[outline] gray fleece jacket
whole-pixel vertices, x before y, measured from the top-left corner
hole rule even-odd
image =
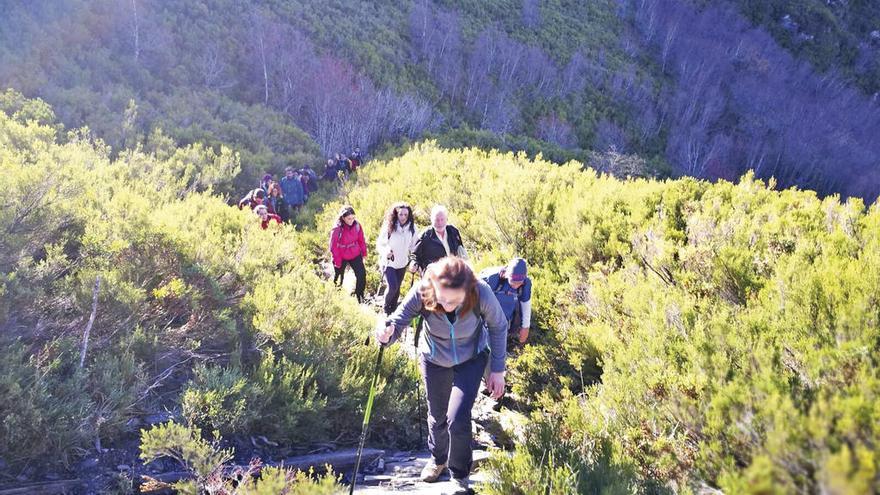
[[[454,323],[443,313],[430,312],[424,309],[419,293],[419,284],[413,286],[397,309],[386,321],[386,325],[392,324],[396,327],[389,344],[399,339],[404,328],[417,316],[421,315],[424,320],[418,351],[428,362],[445,367],[451,367],[469,360],[487,348],[491,350],[490,361],[491,372],[500,372],[505,370],[508,322],[501,307],[490,288],[483,280],[479,280],[477,285],[479,304],[474,310],[462,314],[458,308]]]

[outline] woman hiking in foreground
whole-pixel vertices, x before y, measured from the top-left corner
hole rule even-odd
[[[383,344],[389,344],[397,340],[406,326],[419,314],[423,317],[423,338],[417,343],[420,369],[427,392],[428,410],[428,445],[432,458],[422,471],[422,480],[434,483],[448,467],[455,487],[455,494],[469,494],[469,477],[472,466],[472,434],[471,413],[487,363],[491,366],[487,385],[491,395],[497,399],[503,394],[505,383],[506,342],[508,323],[492,290],[484,281],[478,280],[466,262],[459,257],[448,256],[428,266],[421,281],[409,291],[400,306],[376,328],[376,339]]]

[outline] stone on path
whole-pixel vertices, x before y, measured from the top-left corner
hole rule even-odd
[[[373,495],[392,493],[406,493],[412,495],[443,495],[451,492],[454,487],[450,481],[447,473],[437,483],[425,483],[419,480],[420,471],[428,461],[430,456],[428,452],[402,453],[386,458],[385,474],[377,475],[367,475],[355,491],[356,494]],[[474,487],[485,480],[485,475],[478,470],[479,465],[489,457],[489,452],[480,450],[474,450],[474,467],[475,471],[471,476],[471,486]]]

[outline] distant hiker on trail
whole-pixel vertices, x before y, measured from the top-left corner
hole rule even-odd
[[[462,258],[451,256],[442,259],[429,266],[419,284],[412,288],[392,316],[380,320],[374,334],[380,343],[390,343],[399,339],[403,330],[413,318],[419,315],[423,317],[423,336],[418,343],[419,364],[427,394],[428,410],[428,446],[433,456],[420,474],[425,482],[435,482],[448,466],[457,489],[454,494],[468,493],[468,480],[472,465],[472,434],[471,413],[487,363],[491,366],[487,384],[493,398],[499,399],[504,392],[507,330],[508,323],[498,302],[487,283],[476,278],[468,264]]]
[[[267,207],[264,205],[259,205],[253,210],[256,214],[261,220],[261,226],[263,230],[267,229],[271,221],[275,221],[279,226],[282,222],[281,217],[275,214],[269,213]]]
[[[416,266],[419,270],[424,271],[428,265],[446,256],[455,255],[467,260],[467,254],[460,233],[456,227],[447,224],[448,216],[448,211],[445,206],[435,205],[431,212],[431,227],[426,228],[420,235],[411,258],[414,262],[414,271]]]
[[[355,294],[359,303],[364,302],[364,294],[366,283],[366,272],[364,263],[367,253],[367,249],[363,229],[355,217],[354,209],[350,206],[344,206],[340,211],[335,225],[330,234],[329,247],[335,271],[334,282],[341,287],[343,281],[346,265],[350,265],[356,277]]]
[[[410,261],[410,257],[415,248],[417,237],[411,206],[406,203],[400,202],[393,205],[386,214],[376,244],[380,267],[387,285],[387,289],[385,294],[384,309],[386,315],[390,314],[397,308],[400,291],[406,272],[406,268]]]
[[[310,178],[305,172],[305,169],[301,169],[296,171],[296,172],[300,178],[301,183],[303,191],[303,204],[307,203],[310,192],[309,186]]]
[[[332,157],[327,160],[325,165],[323,177],[326,180],[336,180],[337,176],[336,161]]]
[[[521,258],[514,258],[504,267],[488,268],[480,273],[480,278],[485,281],[493,291],[510,325],[508,335],[516,334],[520,344],[524,344],[528,338],[530,326],[531,312],[532,283],[527,274],[527,262]]]
[[[344,155],[340,153],[336,153],[335,157],[336,163],[336,167],[337,173],[341,172],[346,180],[349,172],[349,161]]]
[[[268,188],[270,183],[272,182],[273,178],[272,174],[268,173],[266,173],[262,178],[260,184],[260,188],[264,190],[266,192],[268,192]]]
[[[292,220],[293,216],[298,212],[304,202],[304,194],[300,178],[295,170],[291,167],[286,167],[285,172],[285,176],[281,180],[281,188],[287,205],[289,209],[289,219]]]
[[[268,213],[277,215],[281,218],[282,222],[288,221],[288,206],[282,192],[281,186],[278,182],[272,181],[268,187],[268,193],[263,203],[267,207]]]
[[[354,150],[349,156],[349,167],[352,172],[356,171],[363,163],[363,158],[359,147],[355,146]]]
[[[301,174],[309,176],[308,188],[307,192],[309,195],[317,191],[319,186],[318,181],[318,177],[315,171],[310,167],[306,167],[300,170]]]
[[[253,209],[262,204],[265,198],[266,192],[262,189],[258,188],[249,192],[245,197],[240,200],[238,204],[238,208],[241,209],[245,206],[247,206],[253,210]]]

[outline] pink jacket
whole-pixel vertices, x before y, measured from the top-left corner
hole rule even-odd
[[[335,227],[331,232],[330,236],[329,249],[332,255],[333,263],[336,268],[340,267],[343,261],[351,260],[359,256],[367,257],[367,248],[363,231],[360,224],[356,222],[350,227],[345,224]]]

